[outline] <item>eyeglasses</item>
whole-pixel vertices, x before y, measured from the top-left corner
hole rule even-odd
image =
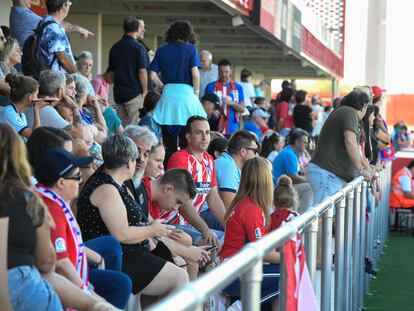
[[[257,154],[258,152],[258,148],[246,147],[244,147],[244,149],[253,151],[254,154]]]
[[[79,172],[75,175],[65,177],[61,177],[67,180],[74,180],[81,181],[82,177],[82,173],[80,172]]]

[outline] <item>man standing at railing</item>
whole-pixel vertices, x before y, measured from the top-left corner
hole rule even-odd
[[[370,180],[372,176],[370,167],[365,166],[359,149],[360,133],[359,123],[366,113],[366,109],[369,103],[369,98],[367,94],[360,91],[352,91],[342,99],[340,107],[333,111],[325,122],[320,134],[318,144],[311,161],[307,169],[307,177],[313,191],[314,199],[314,204],[318,204],[326,198],[342,188],[358,175],[364,176],[366,180]]]
[[[413,186],[414,164],[414,160],[397,172],[394,176],[391,183],[390,202],[389,204],[391,208],[414,208],[414,191]]]

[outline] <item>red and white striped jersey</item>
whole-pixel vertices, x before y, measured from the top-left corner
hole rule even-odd
[[[190,154],[188,148],[174,153],[169,160],[168,165],[168,169],[175,168],[183,168],[188,170],[192,175],[196,188],[196,195],[192,202],[194,207],[199,214],[202,210],[203,206],[210,189],[216,186],[216,175],[214,163],[214,160],[211,155],[206,152],[204,152],[202,161],[200,161]],[[179,213],[178,211],[170,211],[168,212],[162,212],[160,218],[164,220],[164,223],[188,225],[188,223]]]

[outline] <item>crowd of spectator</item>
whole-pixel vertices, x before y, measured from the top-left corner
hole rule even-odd
[[[107,70],[94,77],[92,73],[94,62],[92,53],[83,50],[75,59],[66,32],[77,32],[85,38],[93,34],[84,28],[64,22],[72,2],[65,0],[46,0],[48,15],[42,19],[30,10],[30,1],[14,0],[10,15],[10,35],[6,37],[0,29],[0,244],[3,251],[0,256],[0,304],[4,310],[20,309],[59,310],[64,307],[86,310],[124,309],[131,294],[142,294],[150,304],[234,255],[248,242],[257,240],[335,192],[359,174],[369,181],[384,160],[390,158],[391,138],[380,112],[383,90],[377,87],[357,87],[343,98],[334,100],[333,108],[324,107],[316,95],[309,100],[307,91],[298,89],[295,80],[283,81],[281,91],[274,100],[269,101],[269,81],[263,80],[256,86],[252,83],[253,73],[246,68],[241,71],[240,82],[235,81],[233,64],[227,59],[220,59],[215,66],[211,51],[197,51],[198,38],[189,22],[180,20],[172,23],[165,33],[164,44],[154,52],[144,44],[145,24],[142,18],[130,15],[123,22],[124,36],[110,48]],[[279,270],[279,251],[275,250],[265,256],[263,272],[271,275],[262,285],[262,295],[273,301],[278,290],[275,275]],[[411,142],[405,125],[400,124],[393,135],[399,147]],[[222,293],[237,299],[240,295],[240,282],[234,282]],[[21,52],[30,50],[40,57],[28,60]],[[110,103],[109,86],[113,85],[114,102]],[[37,47],[28,45],[38,39]]]

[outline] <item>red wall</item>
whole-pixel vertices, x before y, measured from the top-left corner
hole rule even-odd
[[[405,121],[409,125],[414,126],[414,94],[399,94],[397,95],[387,95],[386,100],[387,104],[386,109],[386,119],[388,124],[392,125],[400,121]]]

